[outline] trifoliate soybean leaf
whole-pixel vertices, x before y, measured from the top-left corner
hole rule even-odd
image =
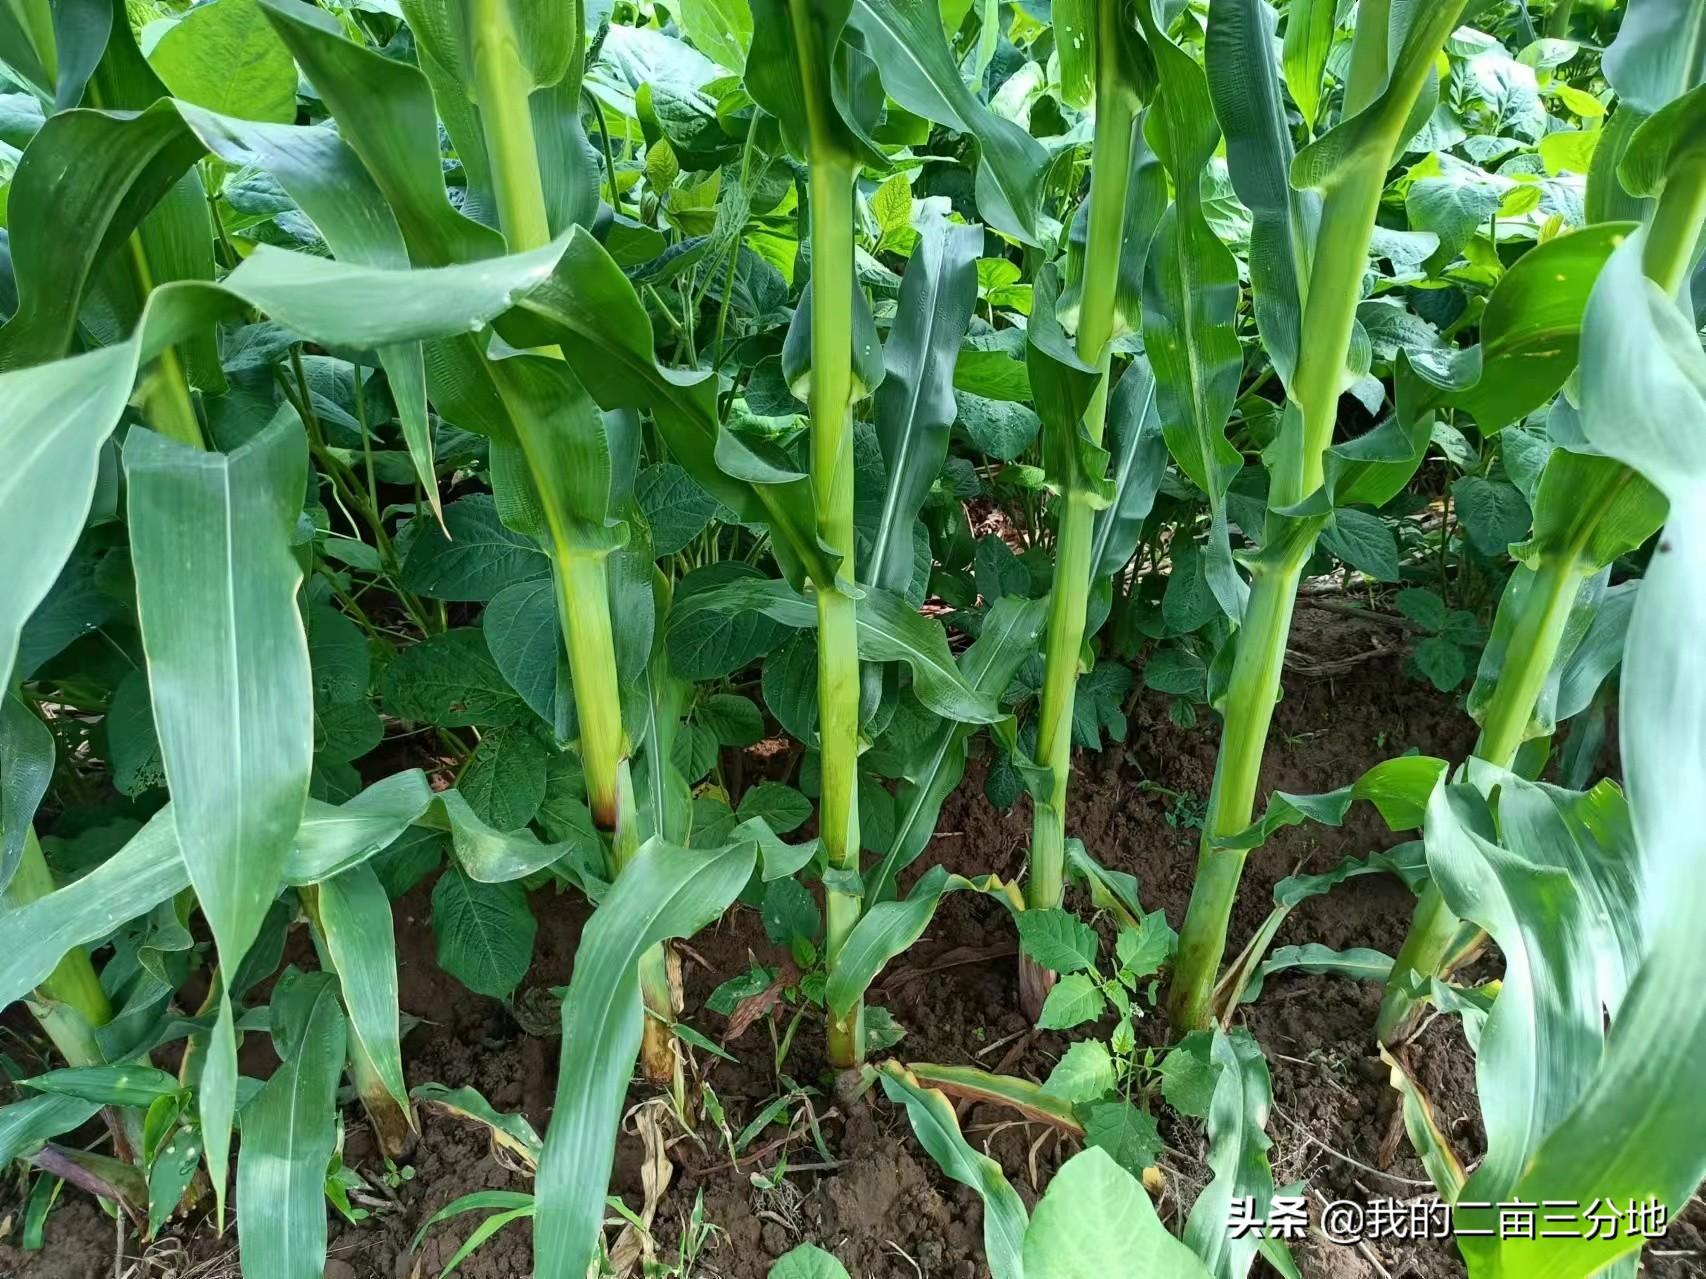
[[[754,963],[746,972],[720,983],[707,998],[705,1007],[712,1011],[728,1017],[743,1000],[760,994],[769,987],[775,975],[771,970]]]
[[[386,710],[399,719],[448,727],[498,727],[519,723],[528,711],[492,660],[485,638],[476,630],[462,627],[431,636],[399,652],[387,666],[382,683],[382,699]]]
[[[1179,647],[1170,647],[1155,650],[1142,668],[1145,687],[1177,697],[1184,697],[1199,701],[1205,700],[1206,694],[1207,666],[1193,651]]]
[[[1015,914],[1021,949],[1041,966],[1055,972],[1065,974],[1080,972],[1094,965],[1098,949],[1098,939],[1094,929],[1063,908],[1025,910]]]
[[[583,772],[579,757],[564,750],[550,753],[547,760],[545,793],[535,817],[549,838],[555,841],[579,838],[592,829],[590,816],[585,800],[586,792]]]
[[[1469,672],[1468,660],[1463,649],[1453,640],[1443,636],[1428,636],[1415,647],[1414,658],[1417,668],[1442,692],[1450,692],[1458,688]]]
[[[99,588],[95,574],[96,564],[88,555],[77,554],[68,560],[45,597],[25,622],[18,642],[17,663],[13,676],[17,680],[26,679],[45,663],[82,636],[91,633],[117,616],[122,609],[119,600]]]
[[[651,531],[653,553],[660,558],[678,553],[691,543],[708,524],[717,506],[716,500],[703,490],[682,466],[668,462],[647,466],[636,479],[635,496]]]
[[[811,815],[811,802],[796,789],[783,783],[767,781],[751,787],[741,798],[737,812],[742,821],[756,817],[764,819],[774,833],[780,835],[790,833],[804,823]]]
[[[738,73],[743,69],[752,34],[752,17],[748,6],[738,0],[686,0],[679,7],[679,16],[682,27],[694,46],[728,70]]]
[[[366,639],[358,626],[345,614],[327,605],[317,604],[304,609],[304,621],[308,640],[311,671],[316,705],[328,703],[351,703],[365,698],[369,688],[371,661]]]
[[[905,1036],[906,1030],[885,1007],[874,1005],[866,1005],[863,1016],[866,1056],[883,1052],[899,1043]]]
[[[991,764],[985,776],[984,792],[987,800],[995,807],[1004,810],[1013,806],[1023,791],[1023,780],[1009,754],[1003,752]]]
[[[410,827],[389,846],[374,857],[372,863],[388,898],[395,901],[436,870],[443,860],[446,838],[443,832],[421,827]]]
[[[325,705],[316,711],[314,729],[314,749],[317,763],[348,763],[365,755],[376,747],[383,738],[383,724],[377,712],[366,702]]]
[[[692,835],[696,844],[711,847],[720,845],[728,840],[739,820],[722,795],[713,789],[707,788],[706,792],[695,796],[692,807]]]
[[[1086,1145],[1104,1150],[1122,1167],[1136,1177],[1141,1177],[1143,1170],[1154,1163],[1163,1146],[1155,1120],[1151,1115],[1124,1099],[1109,1099],[1075,1107],[1075,1113],[1083,1125]]]
[[[498,998],[507,998],[525,975],[530,964],[537,925],[519,882],[490,884],[474,881],[452,866],[440,878],[432,894],[433,927],[437,940],[437,964],[472,991]]]
[[[153,719],[146,673],[134,669],[122,679],[115,690],[105,723],[113,785],[120,793],[133,798],[150,788],[164,786],[165,778],[160,750]]]
[[[1006,596],[1027,596],[1030,591],[1030,572],[1004,541],[996,534],[988,534],[977,542],[974,553],[975,579],[978,592],[989,604]]]
[[[961,349],[954,368],[953,383],[956,391],[996,401],[1021,402],[1029,401],[1031,397],[1030,379],[1026,364],[999,350],[982,350],[968,346]]]
[[[764,731],[763,717],[757,706],[750,699],[734,694],[721,693],[713,695],[695,708],[692,713],[695,722],[709,730],[720,745],[738,748],[753,745],[762,739]]]
[[[715,768],[719,748],[716,734],[709,728],[699,723],[688,723],[680,726],[674,737],[671,750],[671,761],[685,782],[691,785],[706,777]]]
[[[1023,1261],[1025,1279],[1101,1279],[1115,1275],[1141,1275],[1146,1279],[1209,1279],[1212,1273],[1190,1248],[1167,1232],[1139,1179],[1118,1166],[1105,1150],[1088,1149],[1073,1157],[1055,1175],[1033,1213],[1025,1238]]]
[[[412,540],[402,567],[402,586],[420,595],[450,601],[484,602],[493,599],[505,586],[550,575],[550,561],[534,540],[503,525],[494,497],[482,493],[456,500],[443,508],[444,530],[429,521]]]
[[[1438,632],[1444,629],[1446,623],[1447,607],[1443,599],[1434,591],[1422,588],[1407,588],[1398,592],[1394,602],[1403,615],[1429,631]]]
[[[785,731],[797,741],[809,745],[816,742],[817,708],[817,648],[815,634],[801,632],[765,658],[762,675],[762,691],[765,703]]]
[[[290,54],[267,21],[255,0],[213,0],[188,9],[161,37],[149,55],[150,64],[174,96],[221,113],[245,119],[290,124],[296,119],[297,71]]]
[[[1205,557],[1195,544],[1187,544],[1174,550],[1172,568],[1162,600],[1162,614],[1169,634],[1182,635],[1196,631],[1218,614],[1219,608],[1205,574]]]
[[[761,914],[766,934],[777,945],[785,945],[795,940],[815,942],[822,931],[821,913],[810,892],[794,878],[783,878],[766,884]]]
[[[554,582],[549,576],[509,585],[498,592],[481,614],[481,628],[490,657],[508,685],[559,737],[573,736],[573,708],[569,667],[564,649]]]
[[[1070,1029],[1101,1016],[1106,1007],[1106,1001],[1094,982],[1085,973],[1072,973],[1061,978],[1048,995],[1036,1025],[1041,1029]]]
[[[1334,512],[1334,521],[1322,535],[1321,542],[1336,558],[1378,581],[1396,582],[1400,575],[1397,543],[1391,527],[1377,515],[1352,508],[1344,508]]]
[[[867,776],[861,779],[858,795],[861,846],[867,851],[884,856],[893,845],[897,829],[897,813],[893,795],[873,778]]]
[[[457,779],[457,788],[477,816],[499,832],[520,830],[533,819],[545,797],[549,750],[530,730],[518,727],[494,730],[485,735]]]
[[[1011,461],[1021,456],[1036,438],[1041,428],[1040,419],[1028,405],[1005,399],[991,398],[957,389],[955,395],[959,423],[975,448],[1001,461]]]
[[[738,670],[774,649],[788,634],[787,628],[756,611],[725,612],[717,609],[684,610],[681,606],[695,594],[744,578],[762,579],[763,573],[739,561],[723,561],[691,572],[679,584],[665,637],[671,669],[679,677],[695,681],[716,679]]]
[[[876,219],[882,238],[892,238],[908,226],[913,204],[910,180],[904,172],[899,172],[884,180],[870,198],[871,215]]]
[[[1044,1092],[1072,1103],[1091,1102],[1101,1097],[1115,1086],[1115,1073],[1113,1061],[1106,1045],[1098,1040],[1080,1040],[1071,1045],[1052,1070],[1043,1087]]]
[[[1532,519],[1528,504],[1516,487],[1510,483],[1473,476],[1462,476],[1452,484],[1451,492],[1458,518],[1476,549],[1489,556],[1503,556],[1511,542],[1519,541],[1528,533]]]
[[[1127,721],[1123,707],[1132,682],[1132,673],[1126,665],[1104,661],[1079,679],[1072,712],[1073,738],[1076,744],[1087,749],[1101,749],[1104,732],[1113,742],[1124,742],[1127,731]]]
[[[767,1279],[848,1279],[848,1271],[834,1255],[810,1243],[801,1243],[780,1257],[767,1271]]]
[[[1211,1057],[1212,1035],[1204,1030],[1184,1036],[1167,1054],[1160,1067],[1163,1095],[1167,1103],[1182,1114],[1195,1118],[1205,1118],[1208,1113],[1219,1071]]]

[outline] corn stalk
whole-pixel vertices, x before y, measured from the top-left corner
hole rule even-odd
[[[1073,458],[1079,427],[1092,446],[1100,448],[1104,435],[1111,374],[1111,350],[1139,96],[1130,59],[1121,55],[1134,36],[1122,28],[1120,7],[1113,4],[1098,4],[1095,37],[1096,128],[1092,147],[1089,225],[1074,349],[1079,362],[1096,370],[1097,383],[1080,421],[1051,423],[1050,427],[1074,437],[1055,454]],[[1045,644],[1046,664],[1038,718],[1037,759],[1049,772],[1047,796],[1035,797],[1026,902],[1028,908],[1058,908],[1063,901],[1066,807],[1070,774],[1073,710],[1091,588],[1096,493],[1078,477],[1076,465],[1060,475],[1054,582],[1050,595]],[[1053,977],[1026,954],[1021,956],[1020,993],[1022,1006],[1033,1019],[1039,1014]]]
[[[853,439],[852,430],[853,186],[858,164],[836,134],[828,85],[816,82],[829,60],[815,45],[822,33],[810,14],[808,0],[790,0],[793,33],[800,61],[809,139],[809,212],[812,253],[811,297],[810,469],[819,541],[844,566],[833,583],[818,582],[818,696],[821,770],[820,833],[828,866],[858,872],[860,848],[857,762],[859,750],[860,674],[856,636],[856,601],[847,588],[853,565]],[[837,1067],[851,1068],[863,1061],[862,1000],[843,1015],[831,1017],[827,1031],[829,1060]],[[826,959],[831,972],[862,908],[860,896],[826,889]]]
[[[1179,1033],[1205,1027],[1212,1015],[1212,994],[1247,850],[1224,845],[1251,823],[1268,730],[1279,688],[1297,588],[1320,527],[1320,518],[1286,516],[1324,488],[1326,451],[1333,441],[1368,251],[1389,168],[1404,140],[1404,127],[1433,69],[1434,58],[1465,8],[1465,0],[1449,0],[1417,15],[1398,58],[1388,56],[1386,4],[1366,5],[1359,17],[1344,122],[1298,157],[1293,184],[1322,188],[1322,205],[1304,303],[1296,369],[1289,381],[1286,435],[1271,475],[1266,545],[1255,565],[1226,696],[1220,751],[1205,821],[1198,871],[1180,940],[1168,1007]],[[1378,83],[1385,87],[1365,103],[1362,99]]]
[[[560,622],[569,658],[589,807],[597,827],[611,836],[611,872],[619,875],[640,845],[622,718],[609,599],[608,548],[582,546],[567,525],[567,514],[546,500],[545,520],[549,535]],[[537,249],[551,242],[551,228],[539,166],[528,87],[531,82],[507,0],[472,0],[470,7],[472,71],[501,230],[511,253]],[[671,1083],[677,1067],[671,1031],[673,1009],[666,957],[660,945],[641,960],[641,985],[648,1012],[642,1050],[643,1069],[654,1082]],[[570,57],[577,63],[583,56],[581,5],[575,3],[564,19],[575,33]],[[538,434],[526,423],[517,423],[524,452]],[[512,412],[526,414],[529,407],[512,401]],[[562,358],[554,347],[545,354]]]

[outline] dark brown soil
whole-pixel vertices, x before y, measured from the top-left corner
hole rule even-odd
[[[699,1055],[697,1069],[718,1095],[735,1133],[786,1086],[810,1084],[827,1160],[803,1122],[770,1126],[733,1167],[713,1124],[701,1119],[696,1137],[665,1121],[672,1178],[658,1203],[653,1229],[660,1261],[674,1262],[696,1200],[712,1231],[689,1275],[760,1279],[777,1256],[804,1240],[832,1250],[858,1279],[974,1279],[985,1276],[977,1196],[943,1177],[914,1141],[903,1116],[878,1097],[847,1105],[824,1086],[821,1025],[806,1017],[777,1078],[772,1043],[787,1027],[786,1010],[771,1024],[761,1019],[730,1045],[738,1064]],[[1326,1200],[1429,1197],[1433,1190],[1406,1143],[1384,1161],[1394,1099],[1372,1041],[1379,990],[1340,978],[1278,974],[1241,1014],[1262,1045],[1273,1077],[1272,1158],[1279,1182],[1307,1181],[1313,1218]],[[1068,826],[1104,864],[1137,875],[1144,904],[1180,923],[1194,873],[1197,833],[1191,824],[1210,785],[1217,734],[1210,717],[1188,732],[1168,721],[1163,702],[1138,697],[1125,746],[1078,759]],[[873,994],[908,1030],[895,1053],[905,1060],[971,1064],[1042,1079],[1065,1046],[1064,1036],[1030,1033],[1015,1007],[1013,929],[999,906],[963,893],[947,899],[924,942],[890,968]],[[1391,657],[1359,662],[1308,650],[1306,625],[1285,700],[1277,710],[1263,777],[1264,790],[1326,791],[1409,747],[1458,759],[1472,744],[1473,730],[1457,703],[1402,675]],[[500,1003],[469,994],[435,967],[427,884],[395,905],[404,1010],[424,1019],[406,1043],[410,1081],[476,1086],[498,1109],[522,1112],[543,1132],[554,1092],[557,1043],[528,1033]],[[527,1189],[527,1179],[497,1162],[482,1129],[438,1115],[422,1115],[423,1132],[393,1209],[353,1226],[334,1218],[328,1279],[403,1279],[437,1274],[478,1217],[435,1228],[417,1255],[408,1249],[418,1225],[453,1198],[481,1188]],[[1341,831],[1307,825],[1282,832],[1249,862],[1230,941],[1238,947],[1269,913],[1273,883],[1297,869],[1324,870],[1348,856],[1395,842],[1371,812],[1356,811]],[[938,861],[965,873],[1018,874],[1030,837],[1027,805],[997,812],[982,796],[982,765],[974,760],[966,782],[944,807],[936,839],[919,867]],[[1360,877],[1294,911],[1277,941],[1396,950],[1414,900],[1395,880]],[[0,1278],[76,1279],[114,1273],[115,1227],[86,1197],[69,1192],[49,1221],[45,1251],[22,1255],[0,1241]],[[1413,1048],[1413,1063],[1460,1155],[1472,1160],[1482,1147],[1472,1056],[1454,1021],[1436,1019]],[[1314,1241],[1297,1247],[1298,1264],[1309,1279],[1443,1279],[1465,1273],[1452,1245],[1375,1243],[1361,1250]],[[701,1008],[707,993],[749,960],[781,961],[751,910],[736,909],[683,955],[690,1022],[719,1039],[726,1020]],[[967,1136],[991,1150],[1029,1204],[1071,1149],[993,1106],[961,1107]],[[586,906],[571,896],[540,895],[533,904],[541,925],[528,992],[566,983]],[[1167,1117],[1161,1214],[1176,1228],[1207,1176],[1199,1127]],[[1693,1204],[1647,1261],[1645,1273],[1669,1279],[1706,1275],[1706,1213]],[[530,1233],[525,1222],[508,1226],[461,1266],[468,1279],[514,1279],[531,1269]],[[220,1252],[203,1231],[183,1246],[167,1240],[149,1277],[189,1279],[188,1258],[215,1266]],[[640,1208],[642,1141],[630,1132],[622,1140],[613,1190]],[[346,1159],[376,1177],[379,1160],[352,1110]],[[785,1153],[790,1171],[779,1189],[756,1183]],[[1145,1027],[1156,1043],[1166,1038],[1159,1013]]]

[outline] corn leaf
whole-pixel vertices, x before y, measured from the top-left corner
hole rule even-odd
[[[100,1103],[73,1096],[49,1094],[29,1097],[0,1108],[0,1164],[9,1164],[14,1158],[27,1157],[48,1140],[79,1127],[100,1111]]]
[[[1114,443],[1111,451],[1113,496],[1109,505],[1095,516],[1091,561],[1093,582],[1110,577],[1131,559],[1162,482],[1167,456],[1157,404],[1157,381],[1146,357],[1136,356],[1113,390],[1108,406],[1108,425]]]
[[[752,843],[738,843],[716,850],[678,848],[654,839],[647,842],[624,870],[584,929],[563,1008],[563,1051],[553,1117],[536,1181],[535,1272],[539,1279],[582,1279],[597,1252],[599,1228],[615,1150],[616,1129],[631,1070],[638,1056],[644,1014],[636,966],[643,953],[664,939],[689,936],[722,913],[746,884],[756,862]]]
[[[273,995],[274,1033],[282,1063],[245,1110],[237,1177],[238,1233],[242,1272],[253,1279],[318,1279],[326,1267],[327,1226],[324,1193],[328,1165],[336,1139],[336,1091],[345,1053],[345,1024],[332,975],[298,975],[294,984]]]
[[[1228,168],[1236,192],[1252,213],[1249,270],[1256,318],[1265,351],[1285,385],[1290,386],[1302,335],[1303,295],[1309,275],[1321,207],[1316,193],[1294,189],[1288,177],[1294,152],[1275,57],[1275,16],[1267,0],[1215,0],[1210,9],[1205,52],[1206,78],[1213,109],[1226,138]],[[1292,47],[1292,26],[1305,30],[1324,24],[1326,44],[1331,44],[1334,4],[1326,3],[1324,17],[1314,12],[1322,7],[1304,2],[1293,7],[1286,40],[1288,58]],[[1318,102],[1299,97],[1306,121],[1313,119]],[[1311,51],[1304,55],[1313,65],[1317,92],[1321,70]],[[1322,36],[1314,32],[1303,40],[1318,43]]]
[[[1623,104],[1645,115],[1656,115],[1686,91],[1706,79],[1706,12],[1688,0],[1631,0],[1617,37],[1604,53],[1604,72]]]
[[[1616,254],[1596,287],[1583,331],[1583,424],[1593,442],[1638,467],[1666,492],[1671,516],[1637,601],[1623,674],[1624,763],[1639,855],[1639,915],[1646,954],[1612,1026],[1592,1079],[1530,1157],[1514,1193],[1590,1203],[1597,1196],[1619,1204],[1655,1199],[1677,1212],[1706,1173],[1706,1133],[1697,1099],[1697,1064],[1706,1047],[1706,1012],[1676,995],[1706,982],[1706,953],[1699,944],[1698,922],[1706,908],[1706,883],[1698,873],[1698,834],[1706,820],[1706,673],[1698,660],[1699,636],[1706,625],[1706,599],[1697,586],[1706,566],[1706,475],[1690,425],[1706,413],[1706,363],[1689,322],[1641,275],[1638,236]],[[1475,1276],[1580,1279],[1637,1251],[1639,1235],[1590,1233],[1585,1217],[1569,1239],[1464,1243]],[[1666,57],[1675,46],[1668,28],[1651,56]],[[1505,994],[1502,990],[1482,1037],[1483,1048]],[[1665,6],[1653,2],[1642,13],[1642,21]]]
[[[338,977],[350,1027],[390,1095],[407,1111],[409,1097],[402,1064],[397,962],[391,905],[373,865],[364,863],[324,881],[318,890],[320,920],[328,951]]]
[[[157,288],[131,340],[54,363],[0,374],[0,532],[17,552],[19,568],[0,584],[0,671],[12,669],[23,624],[47,593],[74,545],[94,495],[99,446],[115,425],[130,394],[138,368],[178,340],[240,304],[253,305],[304,336],[326,345],[360,349],[460,332],[490,319],[543,277],[560,252],[554,247],[493,261],[428,271],[363,268],[261,246],[217,286],[183,282]]]
[[[1320,118],[1320,106],[1325,88],[1323,81],[1336,32],[1337,0],[1296,0],[1289,6],[1283,45],[1283,61],[1285,82],[1307,125],[1312,129]]]
[[[952,1106],[941,1092],[924,1087],[897,1062],[886,1062],[877,1076],[890,1102],[905,1106],[911,1125],[921,1144],[948,1177],[975,1190],[983,1201],[985,1260],[994,1279],[1026,1279],[1023,1251],[1028,1221],[1024,1205],[994,1160],[971,1147],[962,1134]]]
[[[976,261],[983,243],[981,227],[950,224],[943,216],[925,221],[903,279],[896,318],[882,352],[885,375],[874,399],[876,431],[886,470],[880,521],[861,575],[873,585],[901,596],[908,592],[914,576],[913,532],[917,516],[947,457],[950,428],[957,415],[950,376],[977,299]]]
[[[1478,345],[1456,352],[1412,351],[1408,366],[1425,384],[1412,413],[1449,405],[1471,413],[1484,434],[1495,432],[1522,420],[1553,397],[1576,368],[1583,320],[1592,289],[1611,254],[1630,236],[1632,224],[1615,222],[1585,228],[1556,238],[1528,252],[1502,276],[1488,300]]]
[[[769,524],[784,573],[796,588],[806,580],[833,583],[835,564],[817,541],[809,481],[793,472],[766,483],[734,478],[719,462],[732,438],[721,428],[716,405],[716,381],[709,373],[672,370],[656,362],[652,323],[636,291],[604,246],[579,228],[569,236],[557,272],[523,298],[520,306],[497,327],[518,348],[557,344],[601,408],[650,408],[674,459],[682,464],[701,487],[747,522]]]
[[[1207,580],[1217,603],[1229,618],[1241,617],[1247,589],[1233,567],[1223,499],[1243,459],[1226,437],[1226,426],[1236,399],[1243,365],[1235,327],[1239,291],[1237,261],[1209,226],[1203,211],[1201,179],[1221,137],[1204,69],[1161,31],[1147,5],[1138,7],[1139,19],[1157,61],[1161,85],[1157,106],[1146,116],[1147,137],[1174,182],[1175,202],[1162,218],[1148,259],[1143,298],[1143,326],[1146,349],[1158,384],[1164,435],[1170,452],[1185,474],[1208,496],[1212,514]],[[1275,246],[1275,281],[1295,278],[1296,253]],[[1284,308],[1282,288],[1269,324],[1283,332],[1289,322],[1274,319]],[[1289,276],[1280,269],[1286,261],[1294,267]],[[1291,239],[1305,232],[1294,226]]]
[[[962,778],[973,726],[945,718],[906,757],[899,789],[894,836],[881,864],[869,877],[867,897],[879,902],[895,895],[898,873],[917,859],[932,838],[941,806]],[[1000,699],[1022,663],[1031,655],[1046,618],[1046,601],[1005,596],[995,602],[984,619],[979,635],[959,659],[959,669],[969,688],[991,699]]]
[[[1042,243],[1040,200],[1049,156],[1021,125],[997,115],[980,103],[963,81],[944,34],[938,6],[925,0],[853,0],[851,22],[866,38],[888,95],[908,111],[976,139],[978,144],[977,203],[984,218],[998,230],[1029,245]]]
[[[1215,1175],[1193,1206],[1184,1229],[1184,1241],[1205,1263],[1216,1279],[1244,1279],[1254,1259],[1259,1240],[1252,1234],[1236,1239],[1226,1223],[1234,1198],[1252,1199],[1257,1215],[1264,1217],[1275,1187],[1266,1151],[1273,1144],[1264,1130],[1273,1099],[1269,1073],[1258,1044],[1243,1027],[1230,1033],[1215,1028],[1210,1060],[1220,1068],[1208,1116],[1209,1151],[1208,1164]]]
[[[825,999],[834,1015],[846,1016],[888,961],[909,948],[923,933],[943,894],[964,889],[991,893],[1006,902],[1001,882],[991,875],[974,880],[948,872],[944,866],[934,866],[920,878],[904,900],[880,901],[869,907],[854,926],[838,954],[825,991]]]
[[[181,855],[226,969],[235,970],[259,930],[302,818],[313,754],[312,689],[306,640],[295,597],[303,575],[291,547],[306,477],[306,444],[293,411],[288,410],[235,454],[205,453],[141,429],[130,432],[124,450],[132,557],[136,569],[139,616],[161,756],[174,803],[172,819]],[[230,996],[223,990],[200,1103],[210,1176],[223,1209],[236,1062]]]
[[[14,693],[7,693],[0,698],[0,894],[4,893],[18,866],[33,818],[51,780],[56,751],[51,731]]]

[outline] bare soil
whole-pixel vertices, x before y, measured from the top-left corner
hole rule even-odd
[[[694,1137],[667,1123],[670,1183],[657,1202],[653,1233],[661,1260],[673,1261],[696,1200],[712,1230],[691,1275],[761,1279],[774,1259],[802,1240],[831,1249],[858,1279],[979,1279],[984,1275],[978,1197],[942,1176],[913,1139],[904,1117],[879,1098],[839,1103],[823,1077],[821,1024],[806,1017],[782,1068],[788,1080],[819,1087],[813,1106],[828,1159],[804,1123],[772,1125],[732,1165],[713,1124],[702,1120]],[[1394,1098],[1372,1041],[1379,990],[1335,977],[1279,974],[1241,1015],[1266,1052],[1274,1087],[1270,1153],[1280,1182],[1306,1181],[1314,1220],[1325,1201],[1431,1196],[1424,1171],[1405,1142],[1390,1151]],[[1127,743],[1076,761],[1069,827],[1105,865],[1137,875],[1144,904],[1180,924],[1194,873],[1197,833],[1192,824],[1210,785],[1218,730],[1210,717],[1188,732],[1169,722],[1163,700],[1145,693],[1135,700]],[[1063,1035],[1031,1032],[1015,1007],[1014,936],[1001,907],[962,893],[948,898],[924,942],[893,965],[872,994],[908,1031],[895,1053],[904,1059],[976,1065],[1042,1079],[1066,1046]],[[1298,651],[1264,764],[1264,791],[1324,792],[1407,747],[1458,759],[1474,739],[1459,700],[1440,696],[1400,672],[1395,657]],[[531,1033],[499,1002],[469,994],[435,966],[427,883],[395,904],[403,1010],[422,1019],[405,1044],[410,1081],[476,1086],[498,1109],[523,1112],[543,1132],[549,1118],[559,1053],[556,1039]],[[429,1113],[393,1207],[353,1226],[334,1217],[327,1279],[400,1279],[436,1275],[479,1218],[467,1216],[433,1230],[417,1254],[409,1249],[418,1226],[453,1198],[483,1188],[527,1189],[527,1179],[498,1162],[482,1129]],[[154,1247],[151,1263],[120,1249],[114,1225],[87,1197],[68,1190],[50,1219],[42,1252],[11,1248],[22,1217],[15,1183],[0,1189],[11,1232],[0,1232],[0,1279],[84,1279],[127,1272],[142,1279],[208,1279],[236,1273],[233,1250],[196,1222]],[[1275,881],[1395,842],[1371,812],[1356,811],[1342,830],[1305,826],[1281,832],[1249,862],[1230,945],[1239,947],[1267,915]],[[1029,839],[1026,802],[1002,813],[982,797],[982,764],[974,760],[966,782],[944,807],[936,839],[918,867],[938,862],[968,873],[1018,874]],[[1295,910],[1276,942],[1397,949],[1414,901],[1398,882],[1369,875]],[[1418,1040],[1412,1060],[1459,1155],[1472,1160],[1483,1148],[1472,1056],[1453,1019],[1437,1018]],[[1333,1246],[1317,1238],[1295,1249],[1308,1279],[1444,1279],[1465,1274],[1450,1243]],[[756,958],[779,964],[754,911],[738,908],[683,953],[690,1022],[720,1040],[726,1020],[701,1008],[711,989]],[[783,1088],[773,1067],[773,1042],[787,1027],[785,1008],[730,1043],[736,1064],[699,1054],[696,1070],[715,1090],[736,1133]],[[1000,1161],[1029,1204],[1072,1149],[1011,1113],[984,1105],[961,1108],[966,1133]],[[547,989],[567,983],[586,906],[574,897],[540,894],[535,961],[519,1003],[538,1008]],[[1176,1228],[1207,1176],[1201,1127],[1166,1115],[1161,1212]],[[1666,1279],[1706,1276],[1706,1214],[1696,1201],[1649,1252],[1644,1273]],[[531,1270],[531,1234],[524,1222],[508,1226],[460,1267],[467,1279],[515,1279]],[[643,1205],[642,1142],[631,1123],[619,1149],[614,1187],[634,1209]],[[345,1158],[377,1179],[380,1163],[353,1107]],[[781,1189],[754,1183],[785,1154],[790,1170]],[[1159,1011],[1145,1025],[1154,1043],[1167,1037]]]

